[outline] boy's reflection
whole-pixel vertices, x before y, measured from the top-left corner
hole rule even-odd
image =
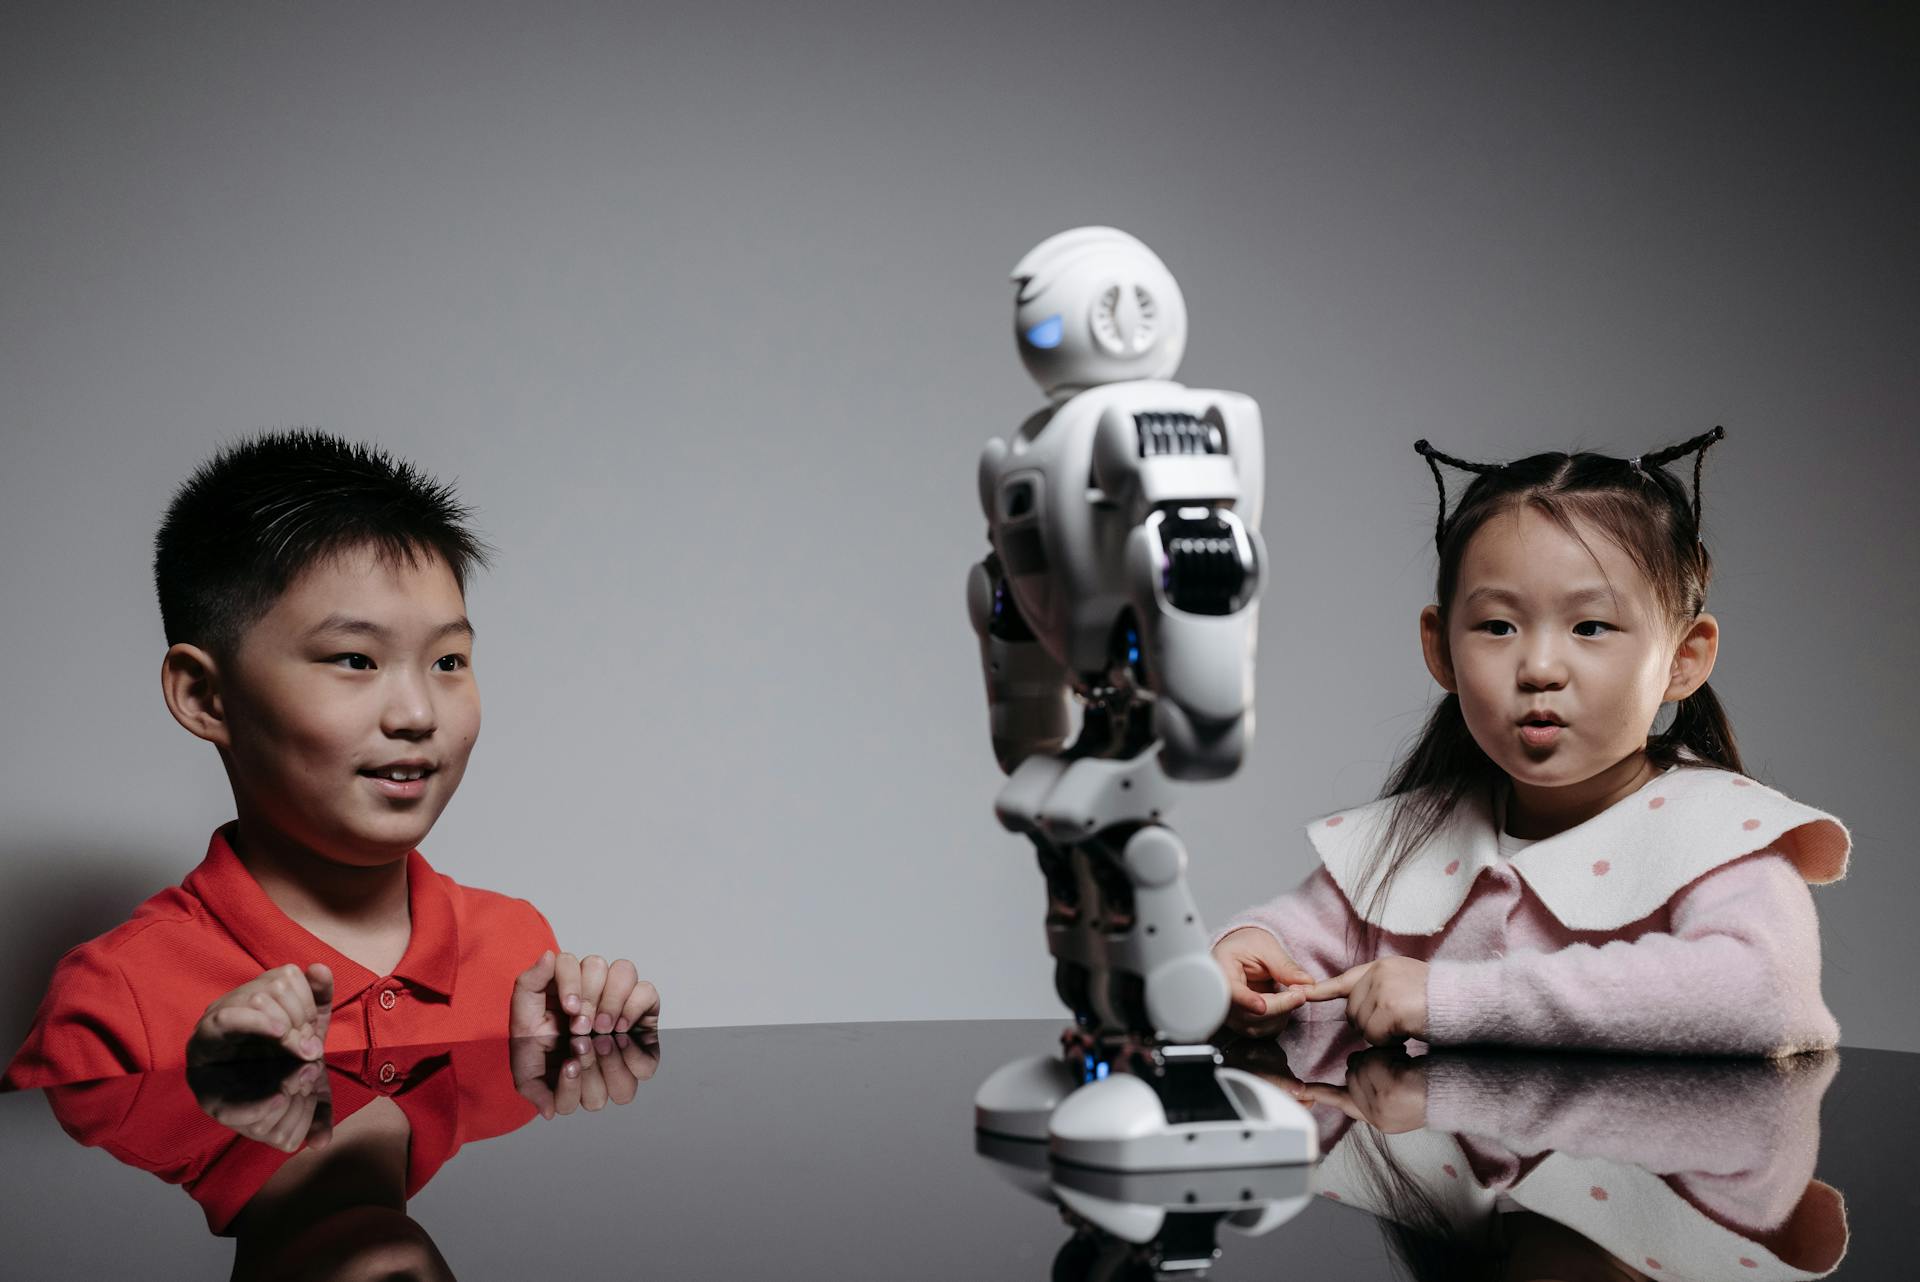
[[[650,1031],[637,1039],[624,1034],[472,1043],[330,1056],[323,1065],[276,1058],[138,1075],[47,1090],[58,1121],[74,1138],[184,1187],[205,1212],[211,1230],[236,1238],[234,1278],[447,1278],[449,1266],[423,1228],[406,1215],[407,1201],[466,1143],[508,1133],[533,1120],[629,1103],[659,1065],[658,1035]]]
[[[1839,1064],[1833,1052],[1772,1061],[1644,1059],[1446,1052],[1410,1057],[1398,1048],[1370,1049],[1338,1023],[1297,1024],[1280,1041],[1235,1048],[1234,1059],[1292,1090],[1320,1122],[1323,1158],[1314,1182],[1322,1196],[1378,1216],[1392,1248],[1414,1278],[1587,1279],[1814,1278],[1833,1271],[1846,1249],[1846,1215],[1838,1192],[1815,1179],[1820,1101]]]

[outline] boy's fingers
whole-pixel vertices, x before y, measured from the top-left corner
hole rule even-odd
[[[657,1026],[660,1004],[658,991],[651,982],[638,979],[619,1009],[614,1031],[625,1032],[641,1026]],[[645,1023],[650,1019],[652,1024]]]
[[[619,958],[609,965],[604,986],[597,1004],[597,1010],[603,1018],[596,1021],[596,1030],[605,1032],[626,1031],[627,1024],[621,1022],[625,1017],[625,1008],[629,997],[639,981],[636,969],[631,961]],[[604,1029],[597,1027],[601,1023],[607,1024]]]
[[[317,1108],[317,1101],[310,1097],[297,1099],[277,1134],[281,1146],[287,1152],[297,1152],[307,1140]]]
[[[626,1048],[620,1048],[620,1053],[603,1055],[600,1059],[599,1064],[609,1101],[618,1106],[624,1106],[630,1103],[637,1092],[638,1080],[631,1070],[626,1057]]]
[[[273,1037],[290,1055],[309,1060],[317,1058],[322,1048],[315,1037],[315,1013],[305,974],[290,964],[262,977],[268,981],[248,998],[248,1005],[268,1012],[283,1029]]]
[[[310,985],[302,968],[290,963],[273,970],[263,977],[272,996],[284,1009],[295,1027],[311,1027],[316,1012]]]
[[[316,1035],[323,1044],[329,1027],[334,997],[334,979],[330,968],[322,963],[314,963],[306,968],[305,975],[315,1008],[314,1028]]]
[[[579,960],[573,954],[562,951],[555,956],[555,984],[560,1007],[570,1015],[577,1014],[581,1008],[581,968]]]
[[[621,1057],[628,1071],[637,1083],[649,1080],[657,1070],[660,1060],[657,1040],[647,1043],[628,1038],[616,1038],[617,1042],[625,1043],[619,1046]]]
[[[320,1100],[316,1102],[313,1120],[308,1132],[307,1147],[316,1150],[324,1149],[329,1143],[332,1137],[332,1108],[329,1100]]]
[[[258,1006],[251,1001],[222,1006],[204,1019],[203,1024],[219,1042],[234,1044],[253,1038],[284,1044],[283,1040],[291,1035],[285,1012],[269,998],[264,998]]]
[[[602,1065],[597,1056],[591,1067],[584,1067],[580,1076],[581,1096],[581,1105],[588,1112],[598,1112],[604,1108],[608,1099],[608,1091]]]
[[[526,1037],[534,1035],[543,1023],[548,1010],[548,989],[555,979],[556,959],[552,951],[545,951],[530,967],[516,978],[510,1000],[510,1019],[509,1034],[513,1037]]]
[[[330,968],[323,963],[314,963],[305,968],[303,974],[307,982],[309,995],[317,1010],[331,1007],[334,997],[334,980]]]
[[[530,967],[516,978],[515,985],[516,992],[544,996],[545,990],[555,977],[556,958],[552,950],[545,951]]]
[[[581,960],[580,1004],[572,1031],[582,1034],[590,1034],[595,1031],[595,1021],[602,1007],[601,1001],[608,973],[608,962],[600,955],[589,955]]]
[[[293,1097],[275,1094],[263,1100],[263,1107],[240,1116],[227,1124],[253,1138],[264,1140],[274,1131],[293,1105]]]
[[[554,1113],[562,1116],[571,1115],[578,1107],[581,1093],[580,1078],[583,1073],[578,1059],[566,1061],[554,1092]]]

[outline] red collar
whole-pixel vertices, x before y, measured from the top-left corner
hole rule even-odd
[[[319,962],[329,965],[335,978],[335,1005],[351,1002],[381,977],[337,951],[288,917],[269,898],[235,854],[229,840],[231,824],[213,832],[205,860],[183,881],[183,888],[196,897],[264,970],[293,961],[303,966]],[[409,852],[407,872],[411,931],[408,946],[392,976],[450,999],[453,994],[459,954],[455,913],[445,886],[417,850]]]

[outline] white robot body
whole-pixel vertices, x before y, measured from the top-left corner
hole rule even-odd
[[[982,1088],[975,1110],[982,1131],[1037,1140],[1048,1117],[1057,1158],[1118,1170],[1310,1162],[1310,1121],[1297,1106],[1245,1090],[1204,1043],[1225,1018],[1229,996],[1186,880],[1187,852],[1163,820],[1172,803],[1172,780],[1221,779],[1239,768],[1251,736],[1257,604],[1267,562],[1258,531],[1264,469],[1263,428],[1257,403],[1239,392],[1186,387],[1172,380],[1186,343],[1186,308],[1177,283],[1147,247],[1114,228],[1087,227],[1052,236],[1016,267],[1016,338],[1025,364],[1053,403],[983,450],[977,483],[993,552],[970,572],[968,606],[981,646],[994,750],[1010,778],[995,803],[1000,823],[1032,840],[1048,887],[1047,936],[1059,995],[1076,1016],[1057,1067],[1013,1065]]]
[[[1264,458],[1258,405],[1238,393],[1143,379],[1095,387],[1029,419],[1011,441],[991,440],[980,458],[980,497],[1004,580],[1028,628],[1068,681],[1081,691],[1134,683],[1156,700],[1154,728],[1163,740],[1163,764],[1175,778],[1218,778],[1238,768],[1248,734],[1244,720],[1251,716],[1257,598],[1266,562],[1258,531]],[[1044,738],[1033,750],[1053,749]]]

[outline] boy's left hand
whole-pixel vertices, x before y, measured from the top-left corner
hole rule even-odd
[[[1306,1001],[1323,1001],[1346,997],[1346,1020],[1374,1046],[1400,1042],[1409,1038],[1426,1039],[1428,964],[1412,958],[1387,957],[1353,967],[1341,974],[1319,982],[1304,990]]]
[[[659,994],[652,983],[639,979],[634,964],[623,958],[610,963],[596,954],[577,959],[572,953],[548,951],[516,980],[511,1002],[509,1037],[557,1037],[567,1032],[577,1036],[635,1032],[657,1028],[660,1009]]]

